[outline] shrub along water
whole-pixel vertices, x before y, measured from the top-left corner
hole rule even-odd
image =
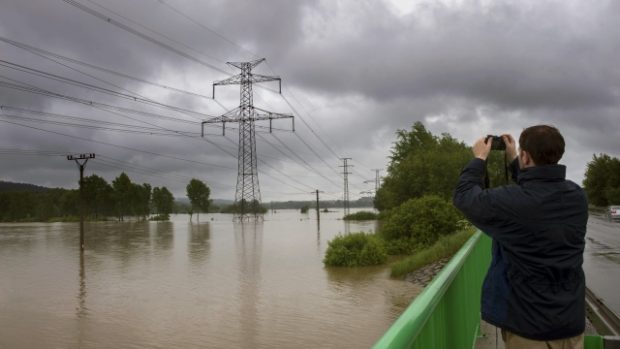
[[[404,259],[394,263],[391,267],[391,277],[401,277],[422,267],[443,258],[448,257],[457,252],[468,239],[472,236],[475,231],[475,228],[471,227],[453,234],[441,237],[431,246],[413,254],[413,255]]]
[[[345,236],[338,236],[329,242],[325,257],[323,261],[326,266],[341,266],[350,267],[376,265],[383,264],[387,259],[387,254],[383,242],[373,234],[357,233],[353,233]]]
[[[376,220],[378,216],[376,213],[368,211],[361,211],[347,215],[342,219],[347,220],[352,220],[356,221],[360,220]]]
[[[449,203],[441,197],[433,195],[428,195],[418,198],[410,199],[392,211],[386,220],[380,232],[383,237],[389,242],[390,252],[397,252],[394,254],[404,254],[412,252],[412,249],[431,245],[441,236],[454,233],[457,229],[459,221],[462,217],[458,211]]]

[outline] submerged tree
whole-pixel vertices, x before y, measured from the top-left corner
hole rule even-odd
[[[112,185],[114,191],[113,196],[116,214],[119,220],[122,221],[129,211],[131,205],[132,195],[131,191],[132,183],[128,176],[123,171],[118,177],[113,180]]]
[[[165,187],[160,187],[162,188],[155,187],[152,192],[152,198],[153,204],[158,214],[160,219],[167,220],[173,208],[174,198],[171,192]]]
[[[101,215],[112,214],[114,207],[113,188],[103,178],[96,175],[91,175],[83,179],[83,187],[84,203],[89,214],[92,215],[96,220]]]
[[[210,196],[210,188],[203,182],[197,179],[192,178],[186,187],[187,197],[189,198],[191,205],[191,209],[187,211],[190,213],[190,221],[193,212],[197,213],[198,221],[199,219],[199,212],[208,212],[209,207],[211,203]]]

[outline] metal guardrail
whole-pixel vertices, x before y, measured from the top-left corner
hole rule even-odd
[[[620,336],[620,320],[616,314],[604,304],[604,302],[599,298],[588,288],[586,288],[586,299],[587,313],[588,317],[592,322],[598,333],[603,335]]]
[[[443,269],[414,301],[410,305],[373,347],[375,349],[388,349],[423,348],[446,349],[473,348],[480,333],[480,298],[481,286],[491,258],[491,239],[478,230],[463,246]],[[618,344],[617,337],[585,336],[585,349],[616,349]]]
[[[480,318],[480,295],[482,282],[491,259],[491,240],[479,231],[469,239],[444,268],[404,312],[376,344],[373,348],[378,349],[424,348],[447,349],[472,348],[479,332]]]

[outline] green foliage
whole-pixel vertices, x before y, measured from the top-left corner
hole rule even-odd
[[[472,157],[470,148],[453,138],[448,134],[442,134],[440,138],[427,131],[422,123],[416,122],[410,131],[401,130],[397,131],[397,140],[392,148],[388,173],[374,200],[375,207],[381,211],[397,207],[409,199],[430,194],[437,195],[445,199],[450,199],[462,168]]]
[[[196,212],[198,216],[200,212],[208,212],[211,203],[210,196],[210,188],[203,182],[197,179],[192,178],[186,187],[186,192],[191,204],[191,210],[189,211],[190,215],[194,212]]]
[[[588,162],[583,183],[586,192],[590,203],[597,206],[615,205],[620,204],[620,159],[604,154],[594,155],[593,160]]]
[[[469,229],[462,230],[456,233],[440,237],[431,247],[421,250],[417,253],[409,257],[394,263],[391,267],[391,277],[401,277],[418,269],[424,266],[435,262],[441,259],[454,255],[473,234],[476,230],[470,227]]]
[[[145,183],[141,185],[131,182],[130,178],[124,172],[112,181],[113,194],[112,192],[112,199],[114,203],[114,209],[119,220],[123,220],[125,216],[132,216],[130,215],[146,217],[150,212],[151,186]]]
[[[132,199],[130,190],[132,185],[131,181],[127,175],[123,171],[118,177],[113,180],[112,185],[114,192],[113,198],[117,215],[119,220],[123,220],[124,216],[128,214],[130,206]]]
[[[325,257],[323,261],[326,266],[339,266],[350,267],[376,265],[384,263],[387,259],[387,255],[382,241],[374,235],[362,233],[353,233],[345,236],[338,236],[329,242]]]
[[[0,221],[16,222],[19,221],[47,221],[55,217],[69,216],[78,214],[78,190],[54,189],[38,192],[8,192],[0,193]]]
[[[96,220],[100,215],[104,215],[104,216],[113,214],[114,210],[114,192],[112,187],[103,178],[96,175],[92,175],[83,178],[83,187],[84,203],[88,214],[94,216]]]
[[[160,214],[155,216],[154,216],[149,219],[151,221],[168,221],[170,217],[169,214]]]
[[[412,254],[415,250],[419,248],[420,244],[415,241],[414,239],[406,237],[395,239],[385,239],[384,244],[385,242],[386,250],[387,254],[397,256],[408,255]]]
[[[153,190],[152,196],[153,200],[153,204],[159,216],[167,217],[171,213],[173,209],[174,199],[173,195],[172,195],[165,186],[160,188],[156,187]]]
[[[461,216],[451,203],[436,195],[429,195],[419,198],[411,199],[401,205],[392,212],[385,222],[381,229],[382,236],[387,240],[411,239],[416,244],[422,246],[427,246],[435,242],[440,236],[450,234],[456,231]]]
[[[309,205],[307,205],[303,206],[300,210],[300,212],[304,214],[307,213],[308,213],[309,209]]]
[[[352,220],[356,221],[367,220],[376,220],[378,216],[376,213],[368,211],[360,211],[355,213],[354,213],[344,216],[343,220]]]
[[[146,216],[150,213],[151,187],[148,183],[142,184],[132,183],[130,179],[125,173],[121,173],[110,186],[102,177],[92,175],[84,178],[82,185],[84,200],[81,204],[79,190],[55,189],[43,188],[24,184],[4,186],[12,190],[21,189],[21,192],[0,192],[0,221],[72,221],[80,215],[80,205],[84,206],[86,218],[97,220],[113,215],[118,216],[121,220],[126,216]]]

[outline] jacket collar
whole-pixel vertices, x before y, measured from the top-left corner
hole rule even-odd
[[[555,164],[553,165],[548,165],[536,166],[525,169],[521,169],[518,176],[518,183],[521,184],[525,182],[538,180],[536,181],[552,182],[565,180],[566,172],[566,166],[562,165]]]

